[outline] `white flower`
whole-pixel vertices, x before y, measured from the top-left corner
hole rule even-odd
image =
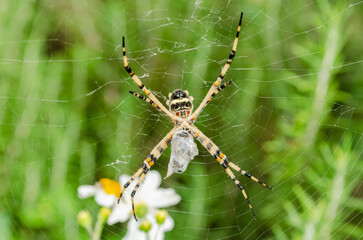
[[[79,187],[78,188],[78,197],[82,199],[87,198],[93,196],[95,197],[95,201],[101,206],[110,208],[114,205],[117,199],[116,195],[117,191],[120,192],[120,184],[117,182],[110,179],[104,178],[103,178],[98,182],[97,182],[93,185],[83,185]]]
[[[124,240],[147,239],[160,240],[164,239],[164,233],[173,229],[174,223],[173,218],[168,215],[162,225],[158,225],[154,214],[148,213],[145,218],[149,220],[151,223],[151,228],[149,232],[148,233],[142,232],[144,231],[139,230],[140,224],[141,226],[142,221],[135,222],[132,218],[128,223],[128,229],[127,233],[123,239]],[[146,233],[150,237],[146,238]]]
[[[164,231],[170,231],[174,225],[173,219],[169,216],[166,217],[165,222],[161,225],[156,224],[155,214],[157,209],[162,208],[166,208],[175,205],[180,202],[181,198],[172,188],[159,188],[161,181],[161,175],[156,171],[149,171],[146,176],[143,182],[138,189],[134,198],[135,202],[135,209],[142,205],[147,208],[147,215],[138,217],[145,217],[138,222],[136,222],[133,218],[129,220],[127,233],[124,239],[144,239],[146,233],[138,229],[143,219],[148,219],[152,224],[151,230],[147,233],[151,239],[164,239]],[[131,205],[131,193],[137,183],[138,179],[133,181],[123,194],[122,198],[119,204],[117,202],[117,197],[119,196],[121,187],[132,177],[127,175],[122,175],[120,178],[120,183],[109,179],[104,178],[102,179],[94,185],[83,185],[78,188],[78,195],[80,198],[95,197],[95,201],[100,205],[106,207],[112,207],[112,211],[108,218],[107,223],[110,225],[120,222],[125,222],[132,216]]]
[[[140,186],[135,196],[135,207],[139,204],[145,204],[149,211],[153,211],[159,208],[164,208],[172,206],[177,204],[181,200],[180,196],[176,193],[174,189],[170,188],[167,189],[163,188],[159,188],[161,182],[161,178],[160,174],[156,171],[149,171],[145,178],[143,183]],[[126,190],[123,194],[122,198],[119,204],[115,205],[112,212],[109,217],[108,222],[111,225],[117,222],[123,222],[127,220],[131,215],[131,194],[138,180],[135,180]],[[120,182],[122,186],[132,177],[123,174],[120,178]]]

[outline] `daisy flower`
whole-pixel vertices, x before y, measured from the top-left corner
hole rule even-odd
[[[151,227],[147,232],[152,239],[164,239],[164,231],[170,231],[174,225],[174,221],[170,215],[165,216],[165,219],[162,224],[158,224],[155,216],[159,208],[166,208],[175,205],[180,202],[181,198],[172,188],[160,188],[161,178],[160,174],[156,170],[152,171],[149,171],[144,180],[144,181],[136,193],[135,198],[135,211],[140,220],[138,223],[132,218],[128,223],[128,230],[124,239],[140,239],[145,238],[145,231],[139,229],[146,220],[150,221]],[[94,196],[95,200],[100,206],[112,208],[112,210],[106,222],[110,225],[120,222],[125,222],[130,219],[132,214],[131,207],[131,193],[137,182],[136,180],[127,188],[123,195],[119,204],[117,203],[117,199],[120,194],[121,187],[132,177],[127,175],[122,175],[119,182],[110,179],[104,178],[92,185],[83,185],[78,188],[78,196],[81,198],[86,198]]]

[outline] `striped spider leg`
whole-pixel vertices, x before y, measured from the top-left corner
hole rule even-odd
[[[234,163],[229,161],[227,157],[212,141],[197,128],[195,126],[191,126],[190,131],[190,132],[193,136],[195,138],[205,147],[214,158],[222,165],[226,172],[236,185],[241,191],[252,212],[254,217],[256,218],[254,211],[245,191],[243,187],[237,179],[233,173],[230,168],[231,168],[236,171],[240,172],[240,173],[256,182],[260,183],[263,186],[268,188],[271,190],[273,189],[255,177],[251,175],[247,172],[243,170],[235,164]]]
[[[199,106],[195,111],[188,119],[188,120],[195,121],[199,115],[206,106],[216,94],[220,91],[219,88],[220,84],[223,79],[235,56],[236,51],[238,42],[239,35],[241,27],[243,15],[243,11],[240,16],[239,23],[237,30],[236,36],[234,42],[231,53],[230,53],[229,57],[220,74],[217,79],[211,87],[207,94]]]
[[[161,111],[159,106],[156,104],[151,100],[143,95],[141,95],[132,91],[129,91],[129,93],[137,97],[138,98],[143,100],[150,104],[158,110]]]
[[[134,74],[134,73],[128,64],[128,61],[126,55],[125,41],[125,37],[123,37],[123,58],[125,69],[134,81],[139,87],[148,97],[153,103],[153,105],[158,107],[160,111],[161,111],[173,121],[173,122],[178,121],[180,122],[181,120],[180,118],[174,115],[157,99],[150,90],[147,89],[142,82],[138,77],[138,76]]]
[[[182,127],[174,127],[154,148],[151,152],[149,156],[145,159],[142,167],[138,169],[138,170],[123,187],[121,191],[120,195],[118,199],[118,204],[124,192],[127,188],[136,178],[140,177],[136,185],[131,194],[132,210],[133,215],[136,221],[138,221],[138,220],[135,213],[134,201],[134,197],[136,193],[136,192],[143,181],[145,176],[150,169],[155,163],[168,146],[169,145],[174,134],[176,132],[182,129]]]

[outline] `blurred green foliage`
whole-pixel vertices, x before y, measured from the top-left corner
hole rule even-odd
[[[121,37],[125,34],[130,64],[146,85],[165,101],[168,93],[176,88],[188,89],[196,103],[200,102],[217,76],[231,49],[240,10],[244,12],[244,21],[236,57],[226,77],[235,82],[215,98],[205,110],[196,125],[208,136],[235,162],[273,187],[272,193],[239,176],[257,213],[257,221],[253,220],[241,194],[214,159],[199,145],[200,154],[186,172],[163,181],[162,187],[174,187],[184,200],[178,205],[168,210],[175,222],[174,230],[166,235],[167,239],[357,239],[363,236],[362,220],[363,118],[362,36],[361,31],[363,9],[360,1],[284,1],[147,1],[51,1],[4,1],[0,5],[0,132],[0,177],[2,185],[0,192],[0,231],[3,239],[68,239],[87,238],[87,233],[77,225],[77,212],[87,208],[95,217],[99,209],[92,199],[81,200],[77,198],[77,187],[82,184],[91,184],[103,177],[117,179],[122,174],[132,174],[157,142],[171,129],[172,125],[149,106],[129,95],[128,91],[137,89],[122,68]],[[126,224],[106,226],[104,238],[118,239],[125,234]],[[170,149],[154,168],[165,174]],[[110,167],[118,159],[129,162]]]

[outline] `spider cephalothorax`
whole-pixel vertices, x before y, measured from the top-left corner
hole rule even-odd
[[[236,35],[230,55],[219,76],[213,84],[197,109],[193,113],[193,98],[189,95],[188,91],[178,89],[169,94],[169,99],[167,103],[169,110],[157,99],[151,91],[147,89],[139,78],[134,73],[129,66],[127,61],[124,37],[123,40],[123,57],[125,69],[133,80],[146,95],[146,96],[130,91],[131,94],[149,103],[169,118],[174,125],[174,128],[156,145],[148,156],[144,161],[142,166],[130,179],[122,188],[119,200],[126,189],[135,179],[140,178],[131,194],[131,199],[133,214],[136,220],[134,205],[134,197],[136,192],[149,170],[155,163],[170,143],[172,144],[171,159],[169,163],[167,176],[170,176],[172,172],[180,173],[185,171],[189,162],[199,153],[196,145],[194,139],[198,140],[220,164],[242,193],[249,206],[254,216],[253,208],[250,203],[244,188],[233,173],[232,169],[270,189],[270,187],[233,163],[227,157],[209,138],[194,125],[199,115],[216,94],[223,90],[226,86],[230,85],[232,81],[220,84],[235,56],[239,34],[241,27],[243,13],[241,13]]]
[[[189,94],[187,90],[184,91],[179,89],[177,89],[172,92],[173,93],[169,93],[169,100],[165,103],[169,106],[169,110],[177,116],[185,119],[189,116],[193,109],[193,97],[189,96]]]

